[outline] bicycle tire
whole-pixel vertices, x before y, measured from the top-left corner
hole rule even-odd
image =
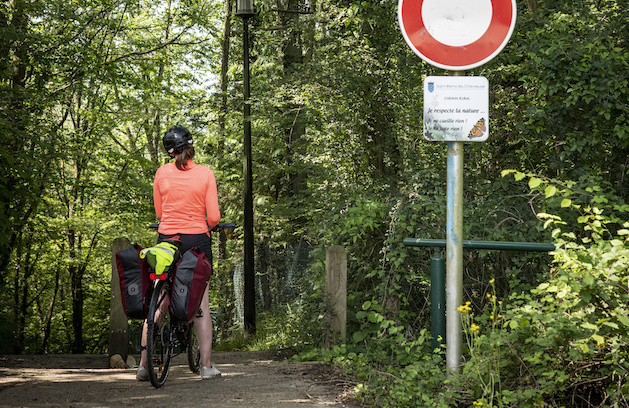
[[[168,296],[168,286],[166,281],[159,281],[156,286],[150,301],[147,322],[148,327],[147,340],[147,350],[149,378],[152,384],[156,388],[160,388],[165,382],[169,372],[172,358],[174,343],[173,345],[172,326],[167,308]],[[166,310],[160,322],[155,320],[156,314],[161,309]]]
[[[190,370],[194,373],[198,373],[200,368],[200,350],[196,334],[194,327],[194,323],[190,323],[188,327],[187,344],[187,348],[188,362]]]

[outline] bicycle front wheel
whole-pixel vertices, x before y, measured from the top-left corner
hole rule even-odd
[[[200,366],[200,351],[195,330],[194,327],[194,323],[190,323],[188,327],[187,345],[187,349],[188,361],[189,367],[193,373],[198,373]]]
[[[155,388],[160,388],[165,382],[169,372],[173,350],[173,342],[172,327],[168,310],[168,286],[166,281],[159,281],[154,290],[149,306],[147,322],[148,327],[147,344],[148,369],[150,381]]]

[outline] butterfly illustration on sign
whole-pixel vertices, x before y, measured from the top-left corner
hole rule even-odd
[[[486,127],[485,120],[484,118],[480,118],[482,119],[478,120],[469,133],[468,136],[470,139],[482,137],[486,131]]]

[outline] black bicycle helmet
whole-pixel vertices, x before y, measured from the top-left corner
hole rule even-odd
[[[164,147],[169,155],[173,156],[182,152],[184,149],[186,147],[193,144],[193,139],[191,134],[189,130],[182,126],[177,125],[167,130],[163,137],[163,143]]]

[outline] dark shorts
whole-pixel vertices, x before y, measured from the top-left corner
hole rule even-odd
[[[182,254],[190,248],[197,247],[204,252],[210,263],[212,263],[211,240],[210,236],[207,234],[179,234],[165,235],[160,233],[158,237],[158,243],[169,239],[177,235],[180,237],[181,243],[180,251]]]

